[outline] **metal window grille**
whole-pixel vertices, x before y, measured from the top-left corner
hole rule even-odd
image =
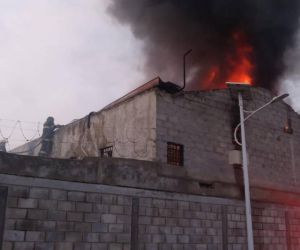
[[[184,149],[183,145],[170,142],[168,142],[167,145],[167,163],[173,165],[179,166],[183,166],[184,160]]]
[[[112,157],[113,155],[113,146],[108,146],[110,147],[101,148],[100,151],[100,156],[103,158],[108,157]]]

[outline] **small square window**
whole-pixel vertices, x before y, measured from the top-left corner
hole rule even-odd
[[[167,144],[167,163],[173,165],[179,166],[183,166],[184,160],[184,152],[183,154],[184,149],[183,145],[175,143],[169,142]]]
[[[113,146],[108,146],[110,147],[107,147],[100,149],[100,154],[101,158],[107,158],[105,157],[109,158],[113,156]]]

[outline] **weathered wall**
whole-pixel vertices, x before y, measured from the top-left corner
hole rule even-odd
[[[33,140],[15,148],[9,151],[12,153],[14,153],[24,155],[38,155],[41,147],[41,138],[36,138],[38,139]]]
[[[109,109],[105,109],[94,114],[90,118],[90,128],[88,128],[88,117],[80,120],[61,128],[55,133],[52,157],[63,158],[93,156],[99,156],[99,149],[104,147],[113,146],[113,157],[134,158],[134,159],[153,160],[155,157],[155,147],[154,143],[155,139],[156,113],[156,100],[154,91],[149,91],[143,93]]]
[[[221,249],[225,250],[246,249],[246,233],[244,207],[242,200],[226,198],[218,198],[191,194],[184,184],[182,187],[185,193],[171,192],[175,188],[180,189],[180,182],[173,186],[170,180],[177,181],[181,178],[189,184],[179,169],[175,169],[172,178],[167,171],[159,173],[153,162],[113,159],[59,160],[20,156],[0,153],[0,180],[1,190],[8,188],[8,197],[6,205],[4,238],[3,249],[7,250],[38,249],[47,249],[82,250],[86,249],[125,250],[129,249],[138,250],[184,249],[195,250]],[[253,205],[253,223],[256,250],[282,250],[299,248],[300,207],[289,205],[281,200],[281,204],[263,202],[258,200]],[[273,190],[250,190],[258,196]],[[291,194],[295,204],[300,202],[299,194]],[[137,188],[129,187],[139,184],[145,186]],[[140,174],[146,170],[147,174],[143,178]],[[110,185],[101,184],[110,179]],[[169,182],[164,179],[168,175]],[[203,192],[199,187],[198,192]],[[164,186],[159,182],[165,182]],[[269,198],[275,197],[269,194]],[[110,167],[114,169],[109,171]]]
[[[162,163],[167,161],[167,141],[184,144],[184,166],[189,176],[198,178],[208,182],[213,181],[222,181],[232,183],[236,182],[240,175],[239,171],[228,164],[228,152],[236,147],[232,142],[233,124],[237,124],[239,120],[234,121],[234,117],[239,118],[237,104],[232,100],[228,89],[206,92],[186,92],[181,95],[170,95],[163,92],[157,92],[157,157]],[[300,121],[298,116],[286,103],[280,102],[271,105],[253,116],[246,124],[246,137],[249,153],[249,161],[250,181],[251,185],[288,190],[299,190],[300,152],[300,126]],[[245,109],[254,110],[273,98],[269,91],[259,88],[252,88],[253,100],[245,102]],[[288,134],[283,131],[288,116],[291,117],[294,134]]]

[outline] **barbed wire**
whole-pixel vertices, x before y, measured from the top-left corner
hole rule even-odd
[[[39,122],[29,122],[18,120],[14,120],[4,119],[0,118],[0,136],[1,136],[3,140],[8,141],[14,134],[15,133],[17,128],[18,128],[22,136],[25,140],[26,141],[30,141],[37,137],[41,135],[40,131],[40,127],[41,123]],[[28,123],[32,124],[34,123],[36,124],[36,128],[35,129],[23,128],[23,123]],[[15,123],[11,126],[7,126],[3,125],[3,120],[4,122],[7,121]],[[27,136],[26,135],[25,131],[35,131],[35,132],[31,137]],[[5,129],[10,129],[10,130],[6,136],[3,131],[5,127]]]

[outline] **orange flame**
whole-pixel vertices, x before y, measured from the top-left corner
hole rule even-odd
[[[235,50],[233,53],[229,53],[225,59],[228,66],[228,68],[222,70],[223,73],[221,74],[220,66],[213,66],[206,75],[203,80],[202,88],[206,89],[219,88],[226,88],[225,82],[237,82],[249,84],[253,84],[253,79],[252,75],[253,65],[250,58],[253,51],[253,49],[250,44],[246,40],[246,36],[241,32],[233,32],[232,38]]]

